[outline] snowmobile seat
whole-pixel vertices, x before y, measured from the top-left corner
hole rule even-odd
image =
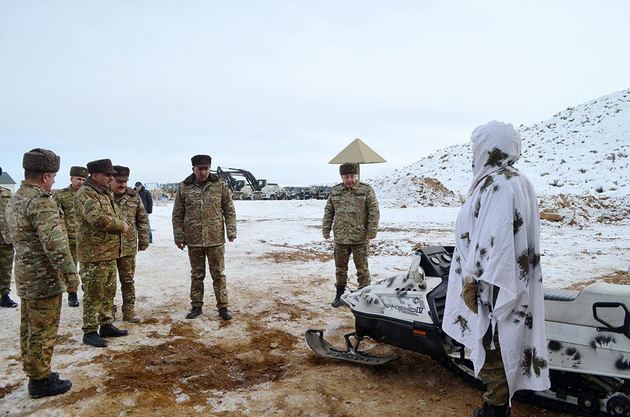
[[[599,317],[609,323],[616,323],[617,327],[625,321],[625,311],[630,310],[630,286],[596,282],[579,291],[556,289],[545,289],[545,321],[571,324],[580,326],[601,327],[603,323],[595,318],[594,309],[594,304]]]
[[[544,299],[552,301],[573,301],[576,299],[580,292],[576,290],[572,290],[556,289],[544,288]]]

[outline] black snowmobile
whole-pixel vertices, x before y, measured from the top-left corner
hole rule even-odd
[[[589,285],[581,291],[545,289],[545,321],[548,346],[551,389],[543,392],[520,391],[516,397],[527,401],[577,414],[596,416],[630,417],[630,286],[599,282]],[[414,252],[409,272],[382,280],[356,291],[345,294],[342,299],[355,316],[355,332],[345,335],[346,347],[338,350],[324,339],[323,330],[306,330],[305,337],[310,348],[319,355],[366,365],[384,365],[397,357],[380,356],[360,351],[360,342],[366,338],[428,355],[475,384],[483,385],[475,378],[468,350],[444,333],[441,328],[445,306],[452,247],[426,247]]]

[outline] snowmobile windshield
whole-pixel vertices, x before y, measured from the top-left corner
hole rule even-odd
[[[473,156],[473,180],[467,196],[470,196],[474,190],[485,177],[490,174],[506,168],[512,165],[519,159],[521,152],[521,138],[519,133],[513,128],[512,124],[495,121],[492,121],[484,125],[477,127],[472,133],[471,137]]]

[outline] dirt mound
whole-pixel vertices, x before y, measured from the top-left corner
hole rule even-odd
[[[541,219],[556,222],[562,222],[569,225],[576,226],[588,224],[595,222],[609,224],[626,221],[630,216],[630,196],[614,197],[587,195],[571,195],[559,194],[557,195],[543,195],[539,197],[539,205],[541,213]]]
[[[615,271],[611,273],[603,276],[596,279],[592,279],[575,283],[567,287],[567,289],[574,290],[581,290],[586,287],[596,282],[601,281],[613,284],[630,285],[630,274],[626,271]]]
[[[408,172],[405,173],[401,172],[391,176],[369,181],[377,193],[379,199],[383,199],[385,205],[392,205],[396,207],[418,206],[436,206],[441,207],[458,206],[463,203],[463,198],[457,193],[450,190],[441,183],[438,179],[429,177],[418,176]]]

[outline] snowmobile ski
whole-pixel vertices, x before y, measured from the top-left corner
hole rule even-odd
[[[346,342],[346,350],[341,350],[337,349],[324,339],[323,334],[323,330],[310,329],[305,332],[306,342],[313,351],[320,356],[335,359],[356,363],[363,365],[380,366],[388,363],[399,358],[398,356],[387,356],[375,355],[359,351],[359,344],[362,339],[356,337],[356,333],[350,333],[343,335]],[[351,339],[355,339],[354,343]]]

